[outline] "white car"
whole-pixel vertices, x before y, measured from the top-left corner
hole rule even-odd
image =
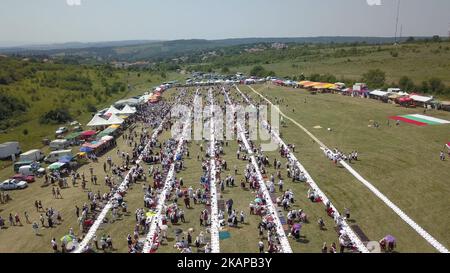
[[[56,130],[55,134],[58,135],[60,135],[68,131],[69,130],[65,127],[62,127],[58,128],[58,130]]]
[[[26,181],[22,181],[15,179],[8,179],[1,183],[0,184],[0,190],[10,190],[23,189],[27,187],[28,187],[28,183]]]

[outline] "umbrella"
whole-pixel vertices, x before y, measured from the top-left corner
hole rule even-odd
[[[60,157],[58,162],[65,163],[69,163],[72,159],[73,157],[70,155],[67,155]]]
[[[387,241],[385,242],[392,243],[396,241],[395,237],[394,237],[391,235],[387,235],[384,239]]]
[[[293,229],[296,230],[300,230],[302,226],[300,225],[302,224],[297,223],[293,225]]]
[[[87,153],[92,151],[93,149],[89,147],[81,147],[80,150],[82,152],[86,152]]]
[[[57,170],[61,168],[65,163],[55,162],[57,163],[54,163],[49,166],[48,167],[49,170]]]
[[[60,239],[62,243],[64,240],[66,243],[71,242],[75,239],[74,236],[70,235],[66,235],[64,236]]]
[[[178,228],[174,230],[175,234],[178,235],[183,233],[184,232],[180,229]]]
[[[85,131],[81,133],[81,136],[86,137],[90,137],[96,134],[96,131],[90,130],[86,131]]]
[[[256,198],[254,201],[254,202],[259,203],[263,202],[262,201],[261,198]]]
[[[151,217],[156,216],[156,213],[151,211],[147,212],[146,215],[147,217]]]

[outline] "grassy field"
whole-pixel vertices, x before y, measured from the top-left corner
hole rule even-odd
[[[331,94],[310,95],[305,90],[276,87],[271,85],[257,85],[252,87],[274,102],[281,99],[280,110],[303,125],[327,145],[347,152],[358,150],[360,159],[351,165],[420,225],[448,248],[450,240],[447,230],[450,205],[447,198],[450,192],[446,177],[449,163],[439,161],[439,152],[448,140],[448,125],[418,127],[403,123],[398,127],[392,122],[387,126],[387,116],[414,113],[421,113],[421,109],[406,109],[372,100],[347,97]],[[431,246],[366,188],[344,169],[337,167],[325,157],[319,147],[299,128],[290,122],[286,122],[286,127],[282,128],[282,137],[286,142],[296,144],[296,155],[320,187],[340,211],[349,208],[351,212],[350,224],[359,226],[371,240],[379,240],[389,233],[397,238],[397,252],[436,252]],[[0,231],[0,252],[51,252],[50,241],[52,237],[61,238],[71,227],[79,234],[75,213],[75,205],[81,206],[87,199],[87,192],[82,190],[80,186],[67,188],[62,191],[64,199],[52,199],[50,187],[42,187],[43,179],[39,179],[26,190],[10,192],[13,199],[10,203],[0,205],[0,214],[5,218],[11,213],[19,213],[24,226],[10,227]],[[245,211],[246,221],[237,228],[224,227],[232,237],[220,241],[220,252],[238,253],[243,252],[257,252],[259,216],[249,215],[249,203],[256,197],[253,191],[240,189],[240,184],[247,161],[236,159],[237,144],[234,140],[224,146],[224,158],[229,168],[221,173],[222,179],[234,172],[235,165],[238,169],[234,187],[227,187],[218,195],[223,201],[232,198],[237,212]],[[310,202],[306,197],[307,185],[290,181],[286,176],[285,159],[281,158],[278,151],[266,152],[270,163],[276,158],[281,160],[283,168],[281,172],[285,182],[284,188],[293,190],[295,197],[294,209],[304,209],[310,221],[302,226],[302,236],[300,240],[288,239],[295,253],[319,252],[323,243],[329,244],[338,240],[333,221],[326,214],[323,205]],[[114,222],[103,224],[96,234],[99,239],[103,234],[111,235],[115,252],[127,252],[126,236],[133,233],[135,223],[134,210],[143,207],[143,181],[130,187],[125,198],[129,213],[122,216]],[[53,207],[62,213],[64,221],[51,230],[46,228],[41,230],[42,236],[34,235],[30,225],[25,223],[23,212],[27,210],[32,221],[38,220],[39,215],[33,207],[34,200],[42,200],[45,207]],[[173,246],[175,241],[174,230],[179,228],[184,231],[193,228],[193,239],[202,231],[206,233],[206,228],[199,225],[199,216],[205,205],[191,203],[192,209],[184,209],[187,222],[169,226],[168,242],[160,247],[158,252],[178,252]],[[200,186],[199,180],[202,173],[201,164],[197,157],[204,158],[204,152],[200,152],[200,142],[192,141],[187,144],[191,156],[185,159],[185,169],[176,175],[183,178],[185,188],[192,186],[194,190]],[[115,149],[100,158],[99,162],[81,167],[80,172],[89,173],[88,168],[92,165],[100,178],[99,185],[88,184],[91,190],[103,192],[107,189],[103,182],[103,163],[109,155],[119,163]],[[261,100],[248,86],[241,86],[240,90],[256,101]],[[445,112],[429,111],[428,115],[450,120],[450,114]],[[224,104],[223,93],[216,91],[214,95],[217,104]],[[319,216],[325,220],[326,230],[321,231],[316,224]],[[174,89],[163,93],[164,98],[173,98],[177,95]],[[1,172],[2,180],[13,173],[8,167]],[[119,138],[118,143],[120,150],[132,150]],[[242,99],[240,93],[232,90],[231,95],[236,102]],[[382,125],[377,129],[368,127],[373,119]],[[166,131],[157,138],[163,141],[170,137],[170,132]],[[271,165],[267,170],[267,177],[276,172]],[[193,87],[186,96],[194,96]],[[181,198],[177,204],[185,207]],[[314,129],[319,124],[323,129]],[[325,128],[334,128],[331,133]],[[153,184],[150,178],[148,184]]]
[[[448,142],[448,125],[418,127],[403,123],[397,127],[392,121],[387,125],[387,116],[416,113],[422,113],[423,109],[407,109],[373,100],[354,98],[331,94],[310,95],[304,90],[264,86],[253,87],[275,103],[279,99],[283,99],[279,109],[300,123],[329,147],[335,147],[347,152],[357,150],[361,159],[352,166],[439,241],[448,247],[450,240],[447,230],[450,204],[447,198],[450,192],[450,188],[447,182],[448,161],[439,161],[439,151],[443,150],[444,143]],[[404,251],[434,251],[431,247],[386,206],[344,169],[336,167],[326,159],[319,147],[299,128],[288,121],[287,128],[282,129],[283,138],[289,143],[295,143],[300,153],[300,159],[316,181],[336,204],[338,208],[350,207],[353,213],[357,215],[358,223],[370,239],[378,239],[387,234],[392,234],[399,239],[399,250]],[[449,120],[450,113],[432,110],[427,112],[428,115]],[[247,87],[242,87],[241,90],[259,101],[260,98]],[[377,129],[368,127],[372,120],[379,122],[382,126]],[[319,125],[324,129],[313,129]],[[325,129],[332,128],[332,133]]]
[[[243,53],[235,58],[235,62],[230,62],[228,57],[221,57],[215,62],[204,61],[206,65],[228,64],[229,69],[233,72],[241,72],[248,75],[255,64],[261,65],[268,71],[274,71],[278,77],[296,78],[302,74],[307,77],[313,74],[332,74],[339,80],[344,80],[355,82],[360,81],[364,73],[372,69],[380,69],[386,73],[386,84],[397,83],[402,76],[409,76],[417,86],[428,79],[436,77],[442,80],[446,85],[450,87],[450,76],[448,72],[450,68],[450,41],[441,43],[429,43],[389,45],[342,46],[337,46],[311,45],[305,50],[294,53],[298,48],[302,49],[302,45],[292,45],[290,49],[284,53],[276,52],[269,54],[265,52],[259,53]],[[249,65],[235,64],[242,60],[248,60],[256,62]],[[398,53],[397,57],[393,57],[393,52]],[[442,99],[449,99],[445,95]]]

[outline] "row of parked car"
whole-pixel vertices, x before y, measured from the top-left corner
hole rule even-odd
[[[65,139],[57,139],[50,142],[49,145],[51,152],[46,156],[40,149],[35,149],[22,153],[18,142],[8,142],[0,144],[0,159],[4,159],[10,157],[15,161],[16,157],[19,156],[19,160],[13,164],[13,167],[15,175],[0,183],[0,190],[14,190],[27,188],[29,183],[35,182],[35,175],[41,175],[45,173],[45,169],[41,167],[40,162],[53,163],[57,162],[62,158],[73,158],[72,150],[68,149],[70,145],[69,141]],[[55,134],[58,138],[69,130],[65,127],[61,127],[55,131]]]

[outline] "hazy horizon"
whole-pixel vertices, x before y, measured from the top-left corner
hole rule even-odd
[[[160,40],[205,39],[209,40],[243,38],[281,38],[304,37],[354,36],[363,37],[395,37],[398,0],[348,0],[344,1],[334,0],[284,0],[280,1],[256,0],[239,1],[235,0],[222,1],[218,0],[185,0],[181,1],[171,0],[160,1],[154,0],[42,0],[38,1],[18,0],[3,0],[0,12],[0,24],[7,27],[0,28],[0,46],[38,45],[68,43],[89,43],[140,40]],[[397,33],[403,37],[414,36],[430,36],[437,35],[448,37],[450,28],[450,1],[434,0],[429,1],[413,0],[403,0],[401,4]]]

